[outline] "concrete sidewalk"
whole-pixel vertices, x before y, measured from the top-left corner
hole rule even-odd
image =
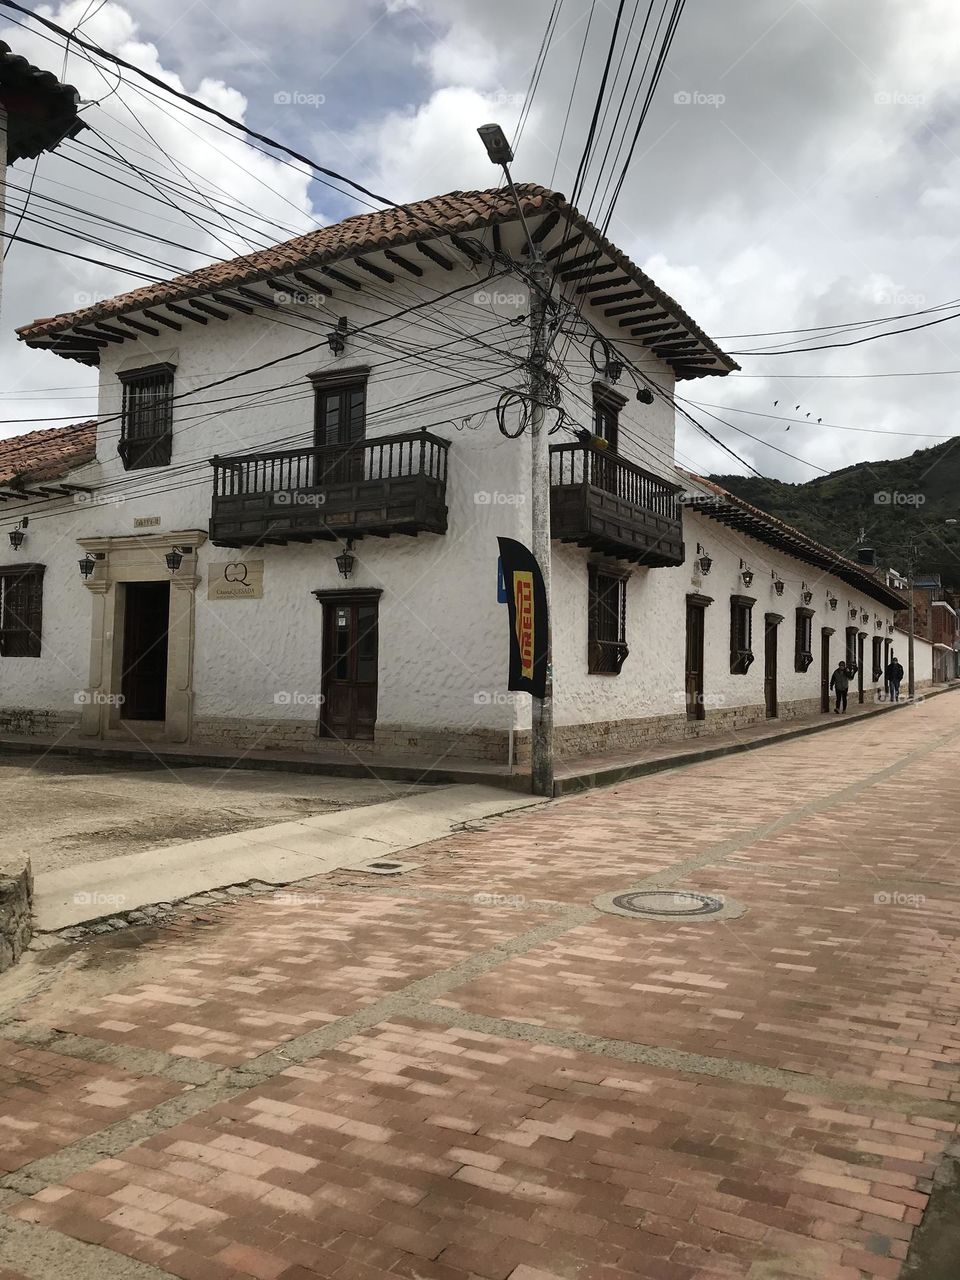
[[[395,856],[407,849],[446,836],[461,827],[495,815],[541,803],[535,797],[514,795],[492,787],[458,785],[435,788],[361,808],[317,815],[206,839],[194,840],[64,868],[37,877],[34,906],[38,930],[49,931],[158,903],[173,903],[210,890],[255,881],[268,885],[285,885],[318,874]]]

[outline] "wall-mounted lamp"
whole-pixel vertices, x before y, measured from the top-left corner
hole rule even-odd
[[[192,547],[186,546],[182,547],[173,547],[165,554],[164,558],[166,566],[171,573],[177,572],[181,566],[185,554],[192,553]]]
[[[752,584],[754,576],[753,570],[748,567],[742,558],[740,561],[740,576],[744,586],[748,587]]]
[[[856,620],[858,615],[858,611],[857,606],[851,605],[849,609],[849,616],[852,620]]]
[[[866,624],[869,620],[869,614],[867,610],[863,609],[861,612],[860,619],[862,623]]]
[[[879,615],[875,615],[875,624],[877,631],[882,630],[883,626],[883,620]]]
[[[348,537],[345,548],[335,559],[340,575],[347,580],[352,574],[356,559],[352,553],[353,543],[353,539]]]
[[[93,573],[97,562],[105,559],[105,552],[100,552],[92,553],[87,552],[85,556],[78,562],[81,575],[84,580],[89,579]]]
[[[24,531],[27,527],[29,522],[29,517],[23,517],[15,527],[8,534],[11,547],[14,551],[18,551],[22,545],[26,536]]]
[[[697,542],[697,557],[696,566],[702,575],[708,575],[711,571],[713,560],[707,553],[705,547],[701,544]]]
[[[784,591],[784,581],[778,577],[775,570],[771,570],[771,577],[773,581],[773,588],[777,596],[782,596]]]
[[[329,346],[332,352],[335,356],[339,356],[343,354],[346,348],[346,337],[348,330],[348,322],[346,317],[339,317],[336,329],[328,335],[327,340]]]
[[[801,598],[804,605],[809,605],[812,601],[813,595],[812,591],[808,588],[806,583],[802,581],[801,588]]]
[[[887,630],[888,634],[892,635],[894,631],[895,627],[893,622],[887,622]]]
[[[624,366],[622,362],[616,359],[608,361],[606,368],[606,379],[612,383],[617,383],[623,374]]]
[[[835,611],[838,603],[837,598],[828,591],[827,594],[827,600],[829,608],[833,611]]]

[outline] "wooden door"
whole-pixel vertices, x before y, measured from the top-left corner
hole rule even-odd
[[[317,386],[315,412],[315,445],[324,452],[318,454],[314,485],[321,488],[326,484],[343,483],[363,478],[363,450],[361,442],[364,436],[366,383],[361,381],[329,387]]]
[[[704,654],[705,606],[701,603],[688,599],[686,617],[686,664],[685,668],[686,714],[688,720],[698,721],[705,719],[704,696]]]
[[[617,488],[618,470],[614,458],[605,456],[607,454],[615,455],[618,447],[619,423],[619,408],[602,397],[597,397],[594,407],[594,434],[606,443],[606,451],[593,455],[593,484],[615,494]]]
[[[778,627],[782,619],[776,615],[767,615],[765,621],[764,674],[764,687],[766,718],[776,718],[778,714],[777,669]]]
[[[830,665],[830,636],[832,632],[825,628],[821,628],[821,635],[820,676],[821,712],[830,712],[830,680],[831,676]]]
[[[324,607],[324,632],[323,641],[324,663],[322,687],[324,700],[321,721],[321,735],[341,739],[373,739],[376,720],[378,681],[378,606],[376,602],[352,602],[330,601]]]
[[[161,721],[165,719],[168,643],[170,582],[125,583],[121,689],[123,701],[120,713],[122,719]]]
[[[864,679],[863,672],[864,650],[864,635],[858,635],[857,657],[858,701],[862,705],[864,701]]]

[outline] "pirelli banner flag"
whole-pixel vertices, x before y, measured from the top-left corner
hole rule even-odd
[[[544,696],[547,670],[547,631],[548,623],[545,587],[539,566],[530,550],[515,540],[499,537],[501,568],[508,609],[510,633],[508,690],[525,691],[540,699]]]

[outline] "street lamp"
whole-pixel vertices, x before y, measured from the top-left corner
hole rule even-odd
[[[502,170],[527,242],[531,299],[529,311],[530,338],[529,369],[531,460],[531,530],[532,552],[542,574],[547,616],[544,657],[546,669],[544,697],[532,699],[531,768],[531,788],[534,794],[553,796],[553,720],[551,598],[550,461],[548,437],[544,420],[545,406],[550,400],[547,372],[547,357],[552,336],[547,332],[547,309],[552,287],[551,274],[541,252],[533,240],[509,168],[514,156],[501,125],[491,123],[480,126],[477,130],[491,162]]]

